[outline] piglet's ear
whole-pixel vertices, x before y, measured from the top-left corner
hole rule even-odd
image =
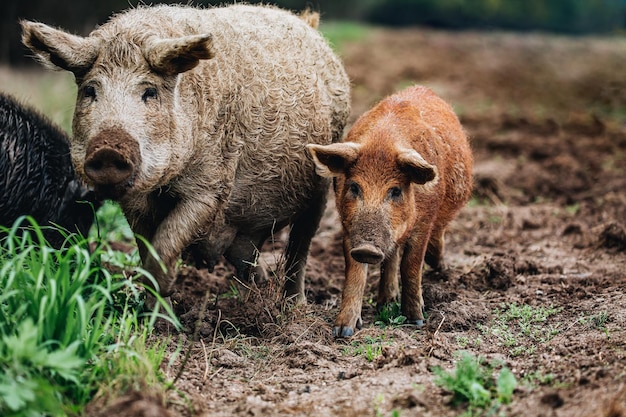
[[[316,171],[320,176],[327,177],[335,177],[345,173],[348,167],[354,163],[358,156],[361,146],[360,144],[349,142],[338,143],[327,145],[310,144],[306,146],[312,157],[316,166]]]
[[[170,39],[158,39],[154,40],[148,44],[144,51],[144,55],[152,69],[159,73],[166,75],[174,75],[188,71],[197,66],[200,60],[213,58],[214,54],[212,47],[212,36],[208,34],[202,34]]]
[[[401,150],[398,156],[398,165],[401,171],[405,172],[410,177],[411,181],[417,184],[424,184],[438,179],[438,174],[436,166],[430,164],[416,151],[412,149]]]
[[[46,66],[53,68],[59,68],[70,71],[79,76],[85,73],[91,68],[97,57],[99,52],[99,48],[97,42],[91,38],[87,38],[70,34],[64,31],[56,29],[44,24],[25,20],[20,21],[22,29],[22,41],[25,46],[35,53],[36,58]]]

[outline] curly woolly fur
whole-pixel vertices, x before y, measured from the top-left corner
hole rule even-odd
[[[253,252],[272,233],[289,224],[293,226],[287,251],[287,268],[297,286],[286,292],[304,297],[302,282],[308,248],[323,209],[328,181],[315,175],[313,164],[304,147],[310,143],[325,144],[340,141],[349,112],[350,83],[341,63],[322,36],[315,30],[320,16],[306,11],[301,17],[275,7],[240,4],[206,9],[184,6],[138,7],[116,15],[84,39],[37,23],[23,22],[23,41],[42,61],[75,72],[80,91],[85,84],[97,80],[104,90],[96,103],[100,109],[82,105],[80,92],[74,117],[72,155],[78,173],[82,175],[88,143],[113,124],[125,130],[139,142],[142,163],[132,178],[132,188],[119,199],[134,231],[148,237],[168,267],[173,266],[181,251],[196,242],[201,262],[210,265],[223,253],[238,267],[238,274],[247,275]],[[128,97],[106,95],[105,87],[114,90],[130,77],[149,80],[159,88],[159,109],[152,112],[139,101],[137,106],[120,110]],[[163,40],[195,35],[186,57],[200,63],[166,59],[179,46],[162,47]],[[158,283],[168,289],[168,281],[162,277]],[[172,65],[185,67],[180,75]],[[159,267],[147,268],[157,274]]]
[[[76,176],[69,155],[69,138],[62,130],[45,117],[33,109],[20,103],[13,97],[0,93],[0,225],[10,228],[20,216],[30,215],[42,226],[58,225],[72,232],[78,232],[86,236],[94,218],[94,211],[99,205],[94,195]],[[65,240],[57,230],[47,229],[43,235],[53,247],[60,248]]]

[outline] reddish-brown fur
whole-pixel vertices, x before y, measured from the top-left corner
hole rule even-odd
[[[467,138],[458,119],[449,105],[425,87],[415,86],[387,98],[363,115],[354,125],[344,143],[308,146],[320,175],[334,177],[337,208],[344,228],[344,251],[346,266],[346,276],[342,302],[333,332],[338,337],[351,336],[355,327],[361,327],[361,308],[367,273],[367,264],[381,263],[381,276],[377,303],[380,308],[398,297],[398,270],[401,276],[402,290],[401,301],[403,313],[409,322],[419,325],[423,324],[423,304],[421,284],[424,261],[434,268],[441,268],[445,228],[470,197],[472,157]]]

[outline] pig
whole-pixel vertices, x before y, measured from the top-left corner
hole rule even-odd
[[[44,236],[51,247],[59,249],[64,245],[67,231],[86,236],[94,220],[94,214],[100,204],[94,193],[76,175],[71,163],[68,135],[50,120],[30,106],[23,104],[14,97],[5,93],[0,93],[0,225],[10,228],[20,216],[30,215],[43,228]]]
[[[284,227],[291,226],[285,259],[285,295],[304,302],[304,274],[310,244],[324,210],[330,180],[317,176],[305,145],[339,142],[350,110],[350,83],[342,64],[316,28],[319,17],[314,12],[299,16],[272,6],[235,5],[205,9],[179,5],[140,6],[115,15],[84,38],[37,22],[21,21],[23,43],[47,66],[72,71],[79,89],[73,118],[72,159],[76,169],[101,197],[118,201],[134,233],[143,236],[155,251],[139,241],[140,256],[145,269],[153,276],[156,289],[165,297],[172,292],[176,263],[182,253],[190,253],[201,263],[210,267],[223,255],[234,265],[238,278],[262,277],[266,273],[257,264],[258,250],[267,238]]]
[[[345,264],[345,281],[340,309],[333,328],[334,337],[349,337],[362,326],[361,309],[367,275],[368,265],[380,264],[381,269],[377,303],[379,309],[398,298],[398,270],[402,284],[401,309],[408,323],[423,326],[422,270],[424,261],[435,270],[443,267],[442,257],[446,227],[468,200],[471,192],[473,158],[467,137],[457,117],[450,106],[426,87],[414,86],[386,98],[360,117],[348,133],[345,142],[325,145],[311,144],[307,146],[315,163],[318,175],[334,178],[336,206],[342,223]]]

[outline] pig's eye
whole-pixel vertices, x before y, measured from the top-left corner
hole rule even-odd
[[[388,192],[388,198],[392,200],[397,201],[401,199],[403,193],[401,188],[397,186],[390,188]]]
[[[353,182],[349,184],[348,188],[348,192],[351,197],[357,197],[361,195],[361,189],[359,185],[357,183]]]
[[[88,85],[83,88],[83,93],[84,97],[92,99],[95,99],[96,97],[96,90],[94,86],[92,85]]]
[[[156,99],[157,97],[157,89],[153,87],[150,87],[145,89],[143,94],[142,96],[142,100],[143,102],[147,102],[150,99]]]

